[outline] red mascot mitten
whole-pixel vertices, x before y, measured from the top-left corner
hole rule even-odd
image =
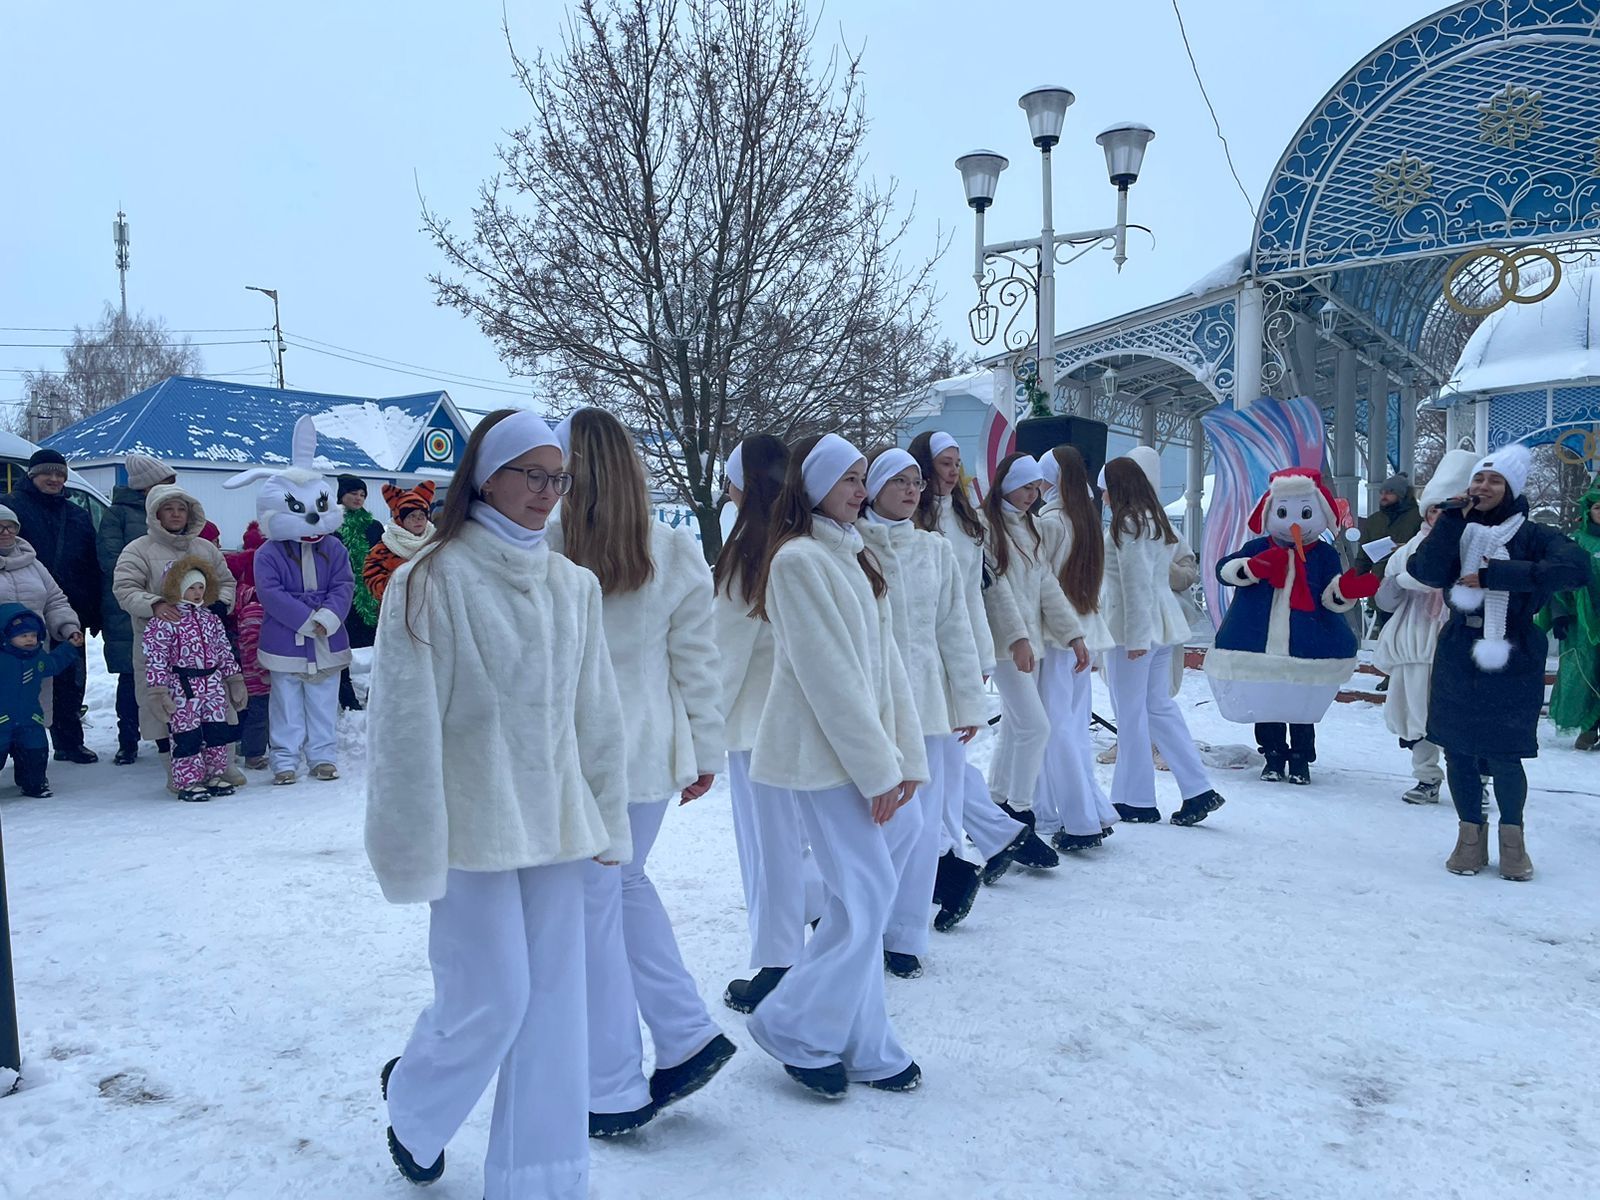
[[[1368,600],[1377,594],[1381,582],[1378,576],[1370,574],[1361,574],[1352,568],[1343,572],[1338,579],[1338,590],[1346,601]]]
[[[1287,580],[1291,550],[1287,546],[1274,545],[1248,558],[1246,565],[1251,574],[1259,581],[1267,583],[1274,588],[1282,588]]]

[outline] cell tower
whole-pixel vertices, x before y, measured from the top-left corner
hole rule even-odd
[[[113,231],[116,256],[116,264],[119,272],[121,300],[121,314],[124,324],[126,323],[127,311],[126,276],[129,267],[129,231],[125,213],[119,209],[113,224]]]

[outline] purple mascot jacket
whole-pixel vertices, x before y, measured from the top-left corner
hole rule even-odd
[[[255,552],[254,567],[257,596],[264,610],[257,655],[260,666],[271,671],[313,675],[343,669],[351,660],[348,634],[344,625],[354,595],[354,580],[348,551],[336,536],[324,536],[314,541],[267,541]],[[313,634],[313,617],[320,617],[322,627],[336,626],[331,638]]]

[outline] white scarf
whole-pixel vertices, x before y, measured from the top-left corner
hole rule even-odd
[[[547,532],[545,528],[529,529],[516,523],[483,501],[473,501],[469,507],[469,520],[487,528],[508,544],[530,551],[544,549]]]
[[[1450,603],[1462,612],[1483,609],[1483,633],[1473,646],[1472,655],[1476,664],[1485,671],[1503,670],[1509,660],[1510,644],[1505,635],[1508,593],[1457,584],[1450,589]],[[1509,560],[1508,543],[1525,522],[1525,514],[1518,513],[1497,525],[1466,523],[1461,536],[1460,549],[1461,571],[1463,575],[1480,573],[1489,562]]]
[[[414,534],[395,521],[385,525],[381,540],[394,554],[404,560],[410,560],[436,533],[436,527],[430,522],[425,525],[423,534]]]

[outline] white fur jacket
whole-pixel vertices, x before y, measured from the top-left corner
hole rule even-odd
[[[772,557],[765,603],[776,645],[773,678],[750,759],[750,778],[769,786],[809,792],[853,785],[866,797],[882,794],[905,780],[926,781],[929,776],[923,739],[904,666],[895,642],[888,597],[876,598],[843,530],[819,520],[812,536],[791,539]]]
[[[982,583],[984,545],[982,540],[974,538],[962,527],[949,496],[937,498],[939,529],[951,546],[960,572],[964,605],[974,641],[981,673],[985,676],[991,674],[995,661],[994,640],[989,632]]]
[[[655,569],[650,581],[637,590],[603,597],[605,635],[615,676],[623,693],[629,803],[658,801],[694,782],[700,774],[720,774],[726,766],[721,686],[712,631],[712,588],[710,572],[697,543],[687,530],[675,530],[660,521],[652,521],[651,554]],[[564,542],[562,526],[553,522],[548,534],[551,551],[561,553]]]
[[[1060,573],[1071,552],[1073,544],[1072,528],[1059,504],[1052,501],[1035,518],[1042,539],[1044,560],[1059,582]],[[1079,610],[1067,599],[1081,627],[1088,651],[1092,654],[1111,648],[1114,644],[1103,615],[1097,606],[1094,612],[1086,613]],[[1051,645],[1066,649],[1054,639],[1048,639]]]
[[[1180,602],[1172,589],[1173,546],[1160,535],[1124,536],[1120,547],[1108,529],[1105,535],[1105,570],[1101,596],[1101,610],[1115,645],[1126,650],[1146,650],[1183,643],[1190,634]]]
[[[967,612],[959,566],[946,537],[917,529],[910,520],[888,523],[865,520],[856,525],[886,578],[895,636],[925,737],[948,734],[959,728],[984,726],[989,714]]]
[[[447,869],[501,871],[597,857],[625,861],[631,858],[622,708],[605,639],[600,591],[594,575],[545,550],[531,552],[509,545],[488,529],[469,521],[453,542],[400,568],[391,579],[380,615],[368,709],[368,784],[365,838],[367,852],[386,898],[396,903],[432,901],[444,895]]]
[[[736,599],[718,591],[714,601],[713,624],[718,666],[721,674],[722,711],[725,723],[725,735],[729,751],[749,751],[753,745],[772,679],[774,658],[774,641],[770,624],[750,614],[750,602],[740,593]]]
[[[1066,599],[1045,554],[1044,541],[1035,542],[1023,513],[1006,513],[1004,535],[991,530],[991,541],[997,536],[1009,536],[1011,540],[1008,568],[983,594],[996,657],[1009,658],[1010,646],[1026,637],[1038,657],[1049,644],[1064,646],[1084,635],[1083,627]],[[995,562],[992,547],[989,562]]]
[[[1430,527],[1425,525],[1420,531],[1387,558],[1378,604],[1393,613],[1380,632],[1372,662],[1379,670],[1392,673],[1396,668],[1411,664],[1425,664],[1431,668],[1440,633],[1448,619],[1448,612],[1442,591],[1421,582],[1407,572],[1410,559],[1430,531]]]

